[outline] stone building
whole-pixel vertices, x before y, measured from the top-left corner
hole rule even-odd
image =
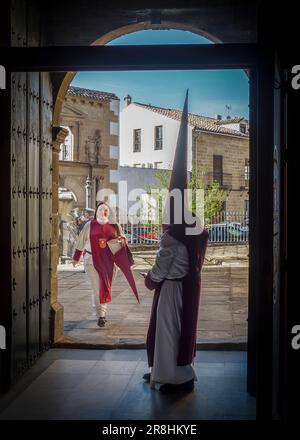
[[[116,191],[116,184],[111,182],[110,171],[117,169],[119,150],[118,144],[119,126],[119,99],[115,94],[111,93],[70,86],[64,100],[61,115],[61,126],[65,127],[69,133],[61,147],[59,160],[60,187],[72,192],[75,196],[74,207],[80,210],[95,207],[97,192],[104,187]]]
[[[188,122],[188,168],[190,172],[195,164],[197,172],[203,174],[203,185],[208,185],[214,180],[218,182],[225,193],[223,210],[248,213],[249,205],[248,185],[249,179],[249,129],[247,120],[240,117],[222,119],[220,115],[214,118],[189,113]],[[171,169],[181,116],[181,111],[174,109],[160,107],[131,101],[129,94],[125,99],[125,106],[120,115],[120,166],[148,168],[158,168]]]
[[[246,135],[242,137],[232,133],[222,133],[211,130],[204,130],[199,127],[195,127],[193,131],[193,144],[192,148],[193,152],[192,156],[197,170],[203,171],[203,179],[205,185],[210,184],[213,180],[217,181],[225,192],[225,197],[223,209],[227,211],[240,212],[249,212],[249,139]]]

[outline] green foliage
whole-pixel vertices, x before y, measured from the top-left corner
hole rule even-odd
[[[205,223],[211,223],[213,218],[218,214],[219,214],[222,209],[224,198],[225,191],[221,189],[220,185],[217,181],[213,181],[205,190],[204,206],[204,213]]]
[[[220,213],[222,209],[224,198],[225,200],[225,191],[220,186],[218,182],[214,181],[207,185],[204,184],[205,179],[206,169],[203,167],[201,171],[195,169],[194,163],[189,177],[188,188],[190,191],[191,199],[190,203],[192,211],[197,213],[197,196],[200,190],[204,190],[204,207],[203,205],[205,223],[211,223],[213,217]],[[153,196],[153,189],[157,191],[157,196],[154,197],[155,203],[149,203],[149,209],[155,209],[158,205],[159,224],[161,224],[165,198],[161,198],[161,190],[165,190],[166,195],[171,176],[172,170],[158,169],[155,174],[155,178],[158,184],[147,187],[147,192]]]

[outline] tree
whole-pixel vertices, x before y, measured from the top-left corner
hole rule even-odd
[[[197,212],[197,203],[199,202],[197,198],[199,194],[199,190],[204,190],[204,204],[203,208],[204,212],[204,218],[205,224],[212,222],[213,217],[220,213],[222,209],[225,193],[225,192],[217,181],[212,181],[209,185],[205,185],[204,181],[205,179],[206,170],[203,166],[202,171],[196,170],[194,163],[189,177],[188,186],[191,197],[191,208],[193,212]],[[161,224],[163,211],[163,203],[160,192],[163,189],[167,190],[169,186],[172,170],[160,169],[155,174],[155,178],[158,184],[147,188],[147,192],[153,196],[153,189],[157,189],[157,197],[154,197],[156,201],[155,205],[149,202],[149,209],[158,209],[159,220],[159,224]]]
[[[205,190],[204,205],[204,211],[205,223],[211,223],[214,217],[222,210],[225,192],[221,189],[220,185],[217,181],[213,181]]]

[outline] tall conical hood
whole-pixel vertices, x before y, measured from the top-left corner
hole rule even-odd
[[[183,216],[184,202],[184,192],[188,187],[187,165],[188,145],[188,90],[187,90],[183,109],[181,119],[175,152],[171,177],[169,187],[169,193],[166,199],[163,222],[165,224],[183,223],[182,214]],[[175,199],[171,196],[175,193]],[[187,208],[187,200],[185,204]],[[176,197],[176,192],[177,194],[179,197]],[[181,194],[181,201],[180,199]]]

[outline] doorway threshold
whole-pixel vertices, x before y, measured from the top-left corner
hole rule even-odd
[[[94,349],[108,350],[121,349],[146,349],[145,341],[140,339],[123,338],[107,340],[109,338],[103,338],[103,340],[93,341],[88,339],[84,339],[66,336],[64,336],[58,341],[52,344],[52,348]],[[244,338],[238,338],[231,340],[223,340],[219,339],[213,340],[198,340],[196,346],[198,350],[221,351],[247,351],[247,340]]]

